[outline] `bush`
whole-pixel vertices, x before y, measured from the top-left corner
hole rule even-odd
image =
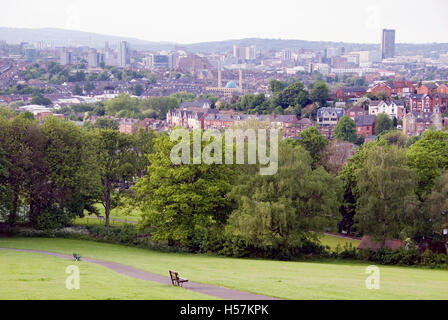
[[[37,224],[36,226],[38,230],[54,230],[63,228],[70,224],[71,219],[68,214],[67,214],[61,209],[55,208],[51,208],[53,209],[48,209],[42,212],[39,216],[37,220]]]

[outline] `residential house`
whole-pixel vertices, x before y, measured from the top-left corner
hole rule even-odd
[[[367,92],[368,88],[364,87],[341,87],[337,90],[336,95],[336,97],[340,100],[346,101],[352,99],[358,99],[364,96]]]
[[[358,136],[362,136],[366,137],[369,136],[373,136],[374,134],[375,125],[376,117],[375,115],[363,115],[356,117],[355,121],[356,127],[356,133]]]
[[[317,121],[320,127],[321,126],[327,126],[336,125],[340,118],[342,118],[345,114],[345,110],[342,108],[337,108],[325,107],[317,110]]]
[[[366,115],[369,113],[361,107],[357,106],[354,106],[346,111],[346,113],[351,119],[355,121],[355,118],[359,116]]]
[[[404,117],[406,110],[405,106],[405,102],[400,100],[394,100],[386,101],[380,100],[382,101],[371,101],[369,105],[369,114],[375,116],[382,113],[387,114],[392,119],[394,118],[401,119]]]
[[[441,130],[443,126],[443,120],[441,114],[437,107],[433,113],[429,112],[411,112],[407,113],[403,119],[403,133],[407,136],[420,136],[424,131],[433,126],[437,130]]]

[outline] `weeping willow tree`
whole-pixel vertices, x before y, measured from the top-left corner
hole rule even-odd
[[[334,218],[338,213],[342,192],[341,182],[323,169],[312,170],[312,160],[309,154],[301,147],[281,142],[279,149],[279,166],[278,171],[275,175],[263,176],[248,171],[247,175],[241,179],[241,184],[232,189],[232,195],[238,203],[238,208],[231,213],[226,231],[244,242],[256,255],[265,256],[284,256],[299,255],[304,244],[309,240],[317,237],[317,231],[321,231],[331,227],[334,222]]]

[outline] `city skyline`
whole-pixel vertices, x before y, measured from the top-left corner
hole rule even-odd
[[[441,0],[429,0],[425,6],[426,10],[432,13],[427,17],[422,14],[418,2],[400,0],[391,2],[380,0],[373,3],[361,3],[351,0],[346,0],[337,2],[323,1],[308,3],[280,0],[275,7],[264,1],[240,3],[234,0],[229,0],[218,5],[202,0],[186,3],[175,0],[165,3],[142,3],[130,0],[125,5],[101,1],[91,2],[80,0],[62,3],[51,0],[44,0],[37,3],[20,0],[0,4],[0,20],[3,27],[28,28],[58,28],[135,38],[150,41],[164,41],[185,44],[246,38],[292,39],[360,43],[380,43],[382,29],[397,29],[397,43],[417,43],[448,42],[444,30],[448,30],[448,21],[442,16],[448,9],[448,2]]]

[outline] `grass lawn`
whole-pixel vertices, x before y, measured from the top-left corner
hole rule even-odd
[[[84,262],[77,262],[35,253],[7,251],[0,251],[0,300],[16,299],[23,300],[30,299],[55,300],[83,300],[98,299],[102,300],[117,299],[132,299],[136,300],[145,299],[159,300],[170,299],[214,299],[212,297],[174,287],[132,278],[117,273],[104,267],[95,264]],[[69,265],[78,265],[80,272],[80,290],[67,290],[65,282],[69,275],[64,272]]]
[[[82,256],[122,263],[159,274],[167,276],[169,269],[175,270],[191,281],[212,284],[285,299],[448,299],[448,271],[394,266],[379,266],[381,274],[381,290],[366,290],[365,281],[368,276],[365,272],[368,264],[350,261],[300,262],[292,262],[246,259],[240,259],[202,255],[165,253],[116,245],[68,239],[24,238],[0,238],[0,247],[8,247],[44,250],[68,254],[79,252]],[[0,277],[3,283],[4,272]]]
[[[104,226],[105,224],[105,220],[100,220],[96,218],[87,218],[89,217],[80,218],[78,217],[73,220],[73,224],[79,226],[95,226],[100,225]],[[126,222],[116,221],[110,220],[110,225],[113,226],[122,226],[127,224]]]
[[[110,218],[120,219],[123,220],[127,221],[138,222],[140,219],[141,211],[135,208],[128,208],[116,207],[118,208],[113,208],[110,213]],[[105,216],[105,210],[103,205],[99,204],[94,205],[98,211],[100,215]]]
[[[358,240],[347,238],[330,235],[324,234],[319,239],[322,245],[328,246],[332,249],[336,249],[337,246],[340,245],[341,249],[343,248],[345,244],[352,244],[355,248],[359,246],[360,241]]]

